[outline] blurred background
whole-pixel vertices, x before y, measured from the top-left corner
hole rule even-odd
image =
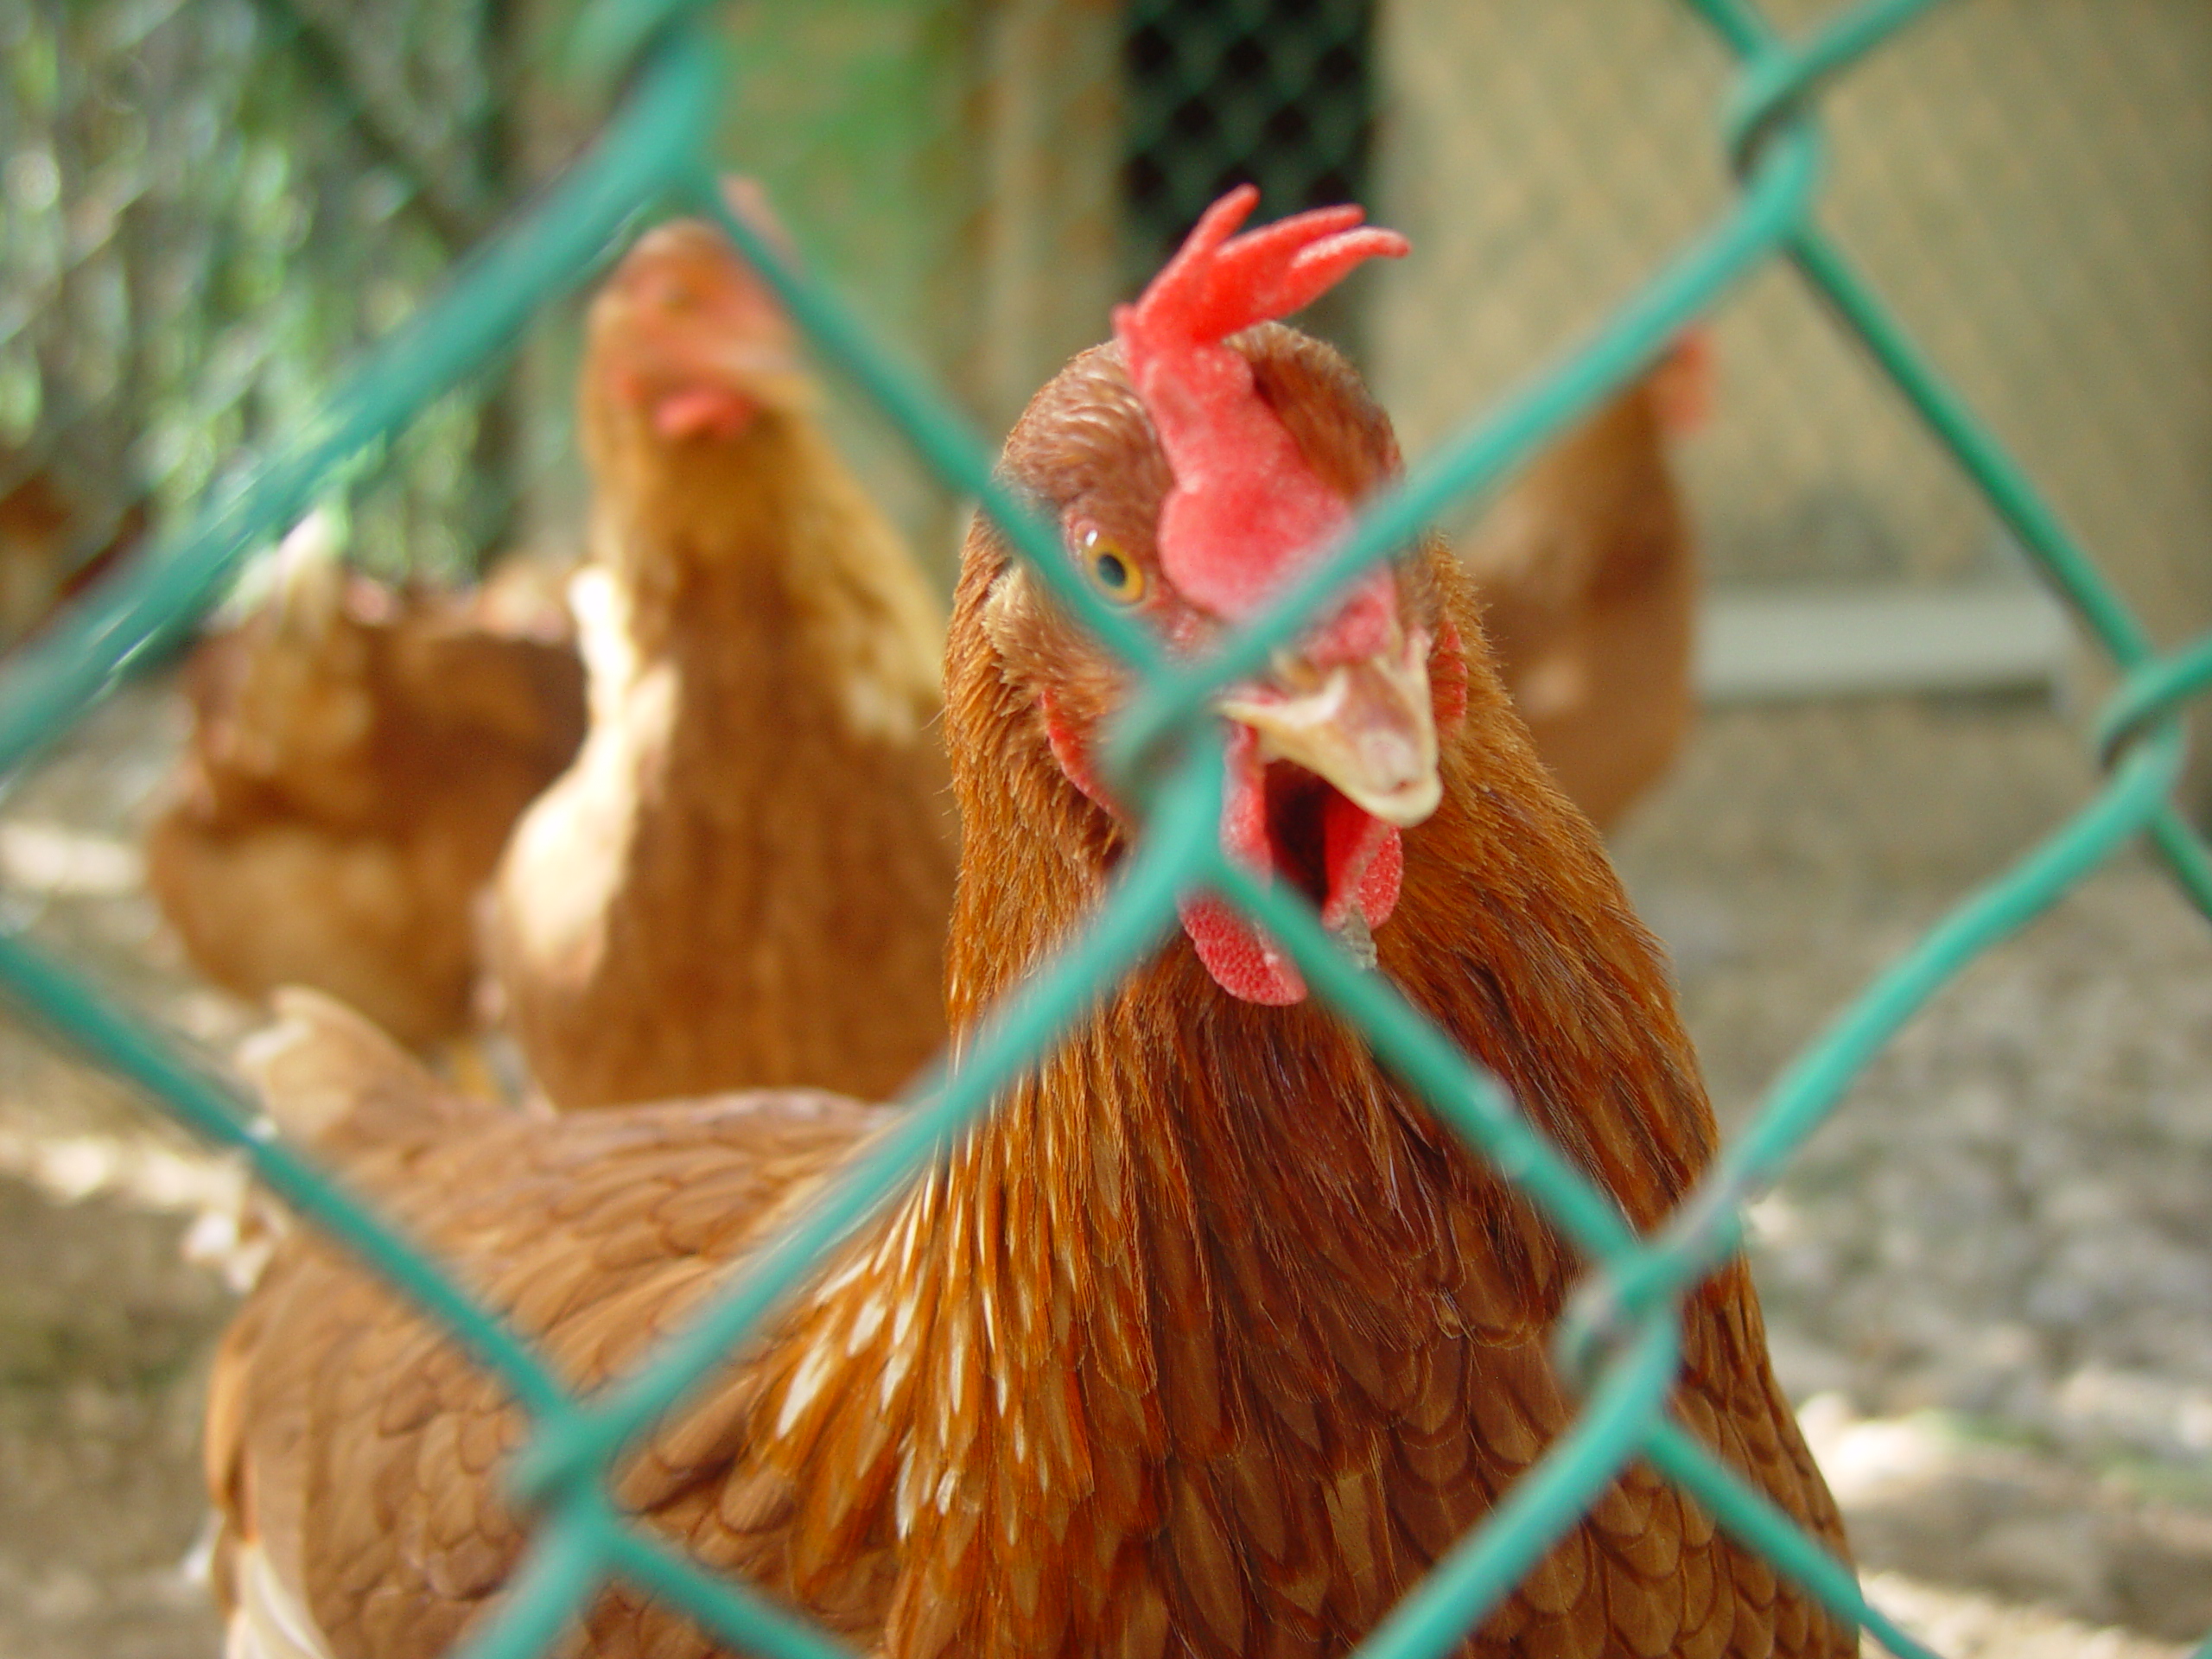
[[[1310,322],[1361,359],[1416,455],[1554,359],[1731,199],[1715,133],[1728,63],[1678,5],[1348,0],[836,0],[734,12],[727,157],[760,179],[814,263],[994,436],[1228,182],[1257,181],[1266,216],[1352,197],[1413,237],[1418,258],[1369,272]],[[80,559],[179,510],[298,425],[358,348],[407,315],[453,263],[585,140],[597,115],[559,71],[569,0],[396,0],[369,16],[329,0],[0,0],[10,95],[0,112],[8,216],[0,287],[0,482],[10,549],[41,537]],[[1824,215],[1913,329],[2170,638],[2212,615],[2212,315],[2201,300],[2212,261],[2212,103],[2203,92],[2212,28],[2197,0],[1963,0],[1851,76],[1830,102],[1833,165]],[[1977,499],[1784,269],[1769,267],[1718,320],[1722,396],[1688,465],[1716,588],[1823,585],[1917,591],[2012,579],[2017,567]],[[574,539],[564,320],[553,318],[515,366],[422,422],[354,490],[359,556],[382,568],[463,569],[531,537]],[[956,517],[920,469],[849,415],[905,520],[949,560]],[[1787,0],[1777,20],[1802,25],[1823,8]]]
[[[725,158],[760,180],[809,260],[992,439],[1228,183],[1258,182],[1263,217],[1351,198],[1414,238],[1413,259],[1363,272],[1306,320],[1362,362],[1415,458],[1551,363],[1732,200],[1716,134],[1730,64],[1683,7],[1647,0],[817,0],[732,9]],[[2147,863],[2123,861],[1923,1014],[1753,1218],[1778,1361],[1846,1502],[1866,1566],[1948,1652],[2181,1654],[2212,1617],[2212,954],[2200,924]],[[354,359],[588,140],[603,111],[561,72],[569,0],[0,0],[0,637],[22,638],[65,595],[291,438]],[[1878,967],[2084,798],[2095,777],[2078,735],[2099,682],[1980,499],[1786,268],[1757,274],[1713,319],[1712,416],[1678,450],[1706,577],[1698,675],[1707,704],[1686,760],[1616,840],[1636,897],[1669,945],[1723,1119],[1740,1122],[1782,1063]],[[2212,10],[2202,0],[1956,0],[1846,79],[1828,102],[1832,166],[1821,216],[1942,368],[2030,470],[2166,645],[2212,624]],[[231,1293],[177,1249],[236,1179],[11,1027],[0,1073],[0,1656],[210,1653],[212,1624],[179,1569],[200,1525],[194,1449],[200,1368]],[[377,572],[459,578],[508,552],[572,556],[582,518],[571,429],[576,315],[563,308],[346,481],[350,555]],[[137,828],[183,730],[174,694],[156,677],[110,705],[0,812],[8,901],[203,1041],[226,1043],[249,1015],[191,977],[140,889]],[[964,512],[856,399],[838,396],[833,423],[865,476],[948,582]],[[1782,0],[1776,20],[1799,28],[1828,8]]]

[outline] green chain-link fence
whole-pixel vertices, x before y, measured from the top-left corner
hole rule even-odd
[[[406,0],[367,12],[321,0],[0,0],[0,155],[6,157],[0,283],[0,503],[35,497],[58,518],[58,545],[36,550],[49,588],[109,542],[120,522],[177,515],[312,416],[350,359],[421,305],[461,251],[490,230],[510,188],[502,9],[480,1]],[[405,435],[379,487],[362,494],[355,543],[365,561],[390,569],[465,569],[511,517],[519,457],[497,372],[442,402]],[[0,531],[0,558],[33,557]],[[24,615],[0,618],[0,628],[35,621],[28,592]]]
[[[2201,460],[2212,439],[2212,317],[2195,299],[2212,264],[2212,124],[2202,90],[2212,73],[2212,13],[2155,0],[1957,0],[1932,15],[1909,51],[1881,54],[1823,105],[1834,148],[1821,213],[1919,340],[2056,499],[2148,616],[2172,607],[2148,569],[2181,538],[2212,539],[2212,495]],[[1402,0],[1385,9],[1377,45],[1387,103],[1370,205],[1423,250],[1421,263],[1388,270],[1370,333],[1373,375],[1415,453],[1458,426],[1469,395],[1512,385],[1601,315],[1630,278],[1712,216],[1732,187],[1705,136],[1729,67],[1683,8]],[[1714,327],[1721,378],[1717,419],[1685,456],[1714,581],[1934,583],[1996,576],[2005,564],[1985,505],[1802,285],[1778,268],[1756,274]],[[1775,0],[1777,16],[1808,22],[1833,8],[1821,0]],[[2190,575],[2202,623],[2212,581]],[[1446,334],[1432,321],[1448,305],[1458,326]]]
[[[1306,321],[1358,355],[1415,454],[1537,366],[1545,342],[1583,333],[1633,277],[1721,206],[1731,186],[1703,132],[1726,61],[1681,8],[1427,0],[825,0],[729,12],[744,85],[719,115],[715,150],[762,175],[810,250],[888,340],[939,376],[956,406],[998,429],[1228,180],[1256,179],[1268,217],[1333,195],[1359,199],[1422,247],[1414,264],[1361,273]],[[137,495],[167,518],[321,403],[354,350],[412,308],[519,183],[543,178],[580,128],[575,105],[540,68],[563,37],[575,0],[347,8],[328,0],[0,0],[6,213],[0,245],[0,560],[12,488],[52,481],[75,512],[73,552],[93,550]],[[2211,534],[2212,318],[2192,301],[2212,251],[2212,16],[2190,0],[1955,0],[1910,53],[1884,57],[1834,99],[1838,163],[1822,208],[1914,327],[2152,619],[2212,617],[2212,568],[2169,550]],[[2012,565],[1984,506],[1794,282],[1762,273],[1720,321],[1720,418],[1685,456],[1715,581],[1932,582],[2001,577]],[[353,479],[356,556],[376,569],[459,569],[507,546],[570,543],[566,316],[527,350],[520,376],[491,365]],[[960,505],[863,402],[839,400],[840,434],[941,571]],[[1821,0],[1776,0],[1787,18],[1816,11]]]
[[[761,175],[829,275],[986,430],[1003,429],[1045,375],[1097,334],[1106,303],[1128,297],[1219,186],[1250,178],[1268,218],[1331,196],[1359,200],[1421,250],[1419,259],[1360,272],[1303,322],[1352,348],[1414,454],[1446,439],[1466,414],[1535,372],[1555,342],[1587,332],[1634,280],[1725,207],[1734,187],[1708,132],[1729,56],[1685,8],[1545,0],[825,0],[736,14],[744,85],[725,118],[722,153]],[[2212,14],[2189,0],[1953,0],[1909,52],[1881,56],[1828,102],[1836,148],[1821,210],[1919,337],[2100,551],[2118,584],[2153,620],[2212,620],[2212,565],[2173,557],[2174,546],[2212,537],[2212,313],[2196,301],[2212,261]],[[1714,421],[1681,457],[1701,519],[1701,556],[1717,583],[1935,584],[2018,579],[2018,567],[1980,494],[1923,438],[1904,399],[1826,321],[1808,291],[1778,268],[1755,273],[1715,327],[1720,381]],[[898,474],[895,444],[874,444],[870,477],[897,476],[904,521],[929,532],[952,516],[925,476]],[[1811,22],[1827,0],[1775,0],[1783,18]]]
[[[1776,1176],[1874,1052],[1975,956],[2045,908],[2139,835],[2149,836],[2191,901],[2212,915],[2212,857],[2169,804],[2183,754],[2179,705],[2212,684],[2212,639],[2166,657],[2017,465],[1937,375],[1836,243],[1814,222],[1827,149],[1813,106],[1825,86],[1935,5],[1935,0],[1868,0],[1788,41],[1746,0],[1681,0],[1739,60],[1724,127],[1738,185],[1734,202],[1551,372],[1440,444],[1290,595],[1211,659],[1180,663],[1073,577],[1050,531],[995,490],[987,453],[937,397],[871,341],[842,301],[721,208],[709,164],[729,64],[684,0],[588,12],[579,37],[588,62],[636,66],[620,111],[598,144],[524,219],[476,253],[446,296],[391,338],[288,448],[244,480],[0,680],[0,774],[13,773],[86,710],[151,641],[212,602],[238,560],[310,505],[334,474],[495,359],[534,310],[575,286],[611,244],[656,206],[713,213],[774,286],[826,358],[845,372],[950,488],[978,497],[1060,599],[1139,669],[1145,688],[1118,723],[1110,762],[1148,811],[1139,852],[1085,935],[989,1020],[871,1160],[746,1268],[696,1325],[608,1393],[576,1400],[510,1331],[156,1032],[17,932],[0,937],[0,983],[31,1013],[213,1142],[242,1149],[270,1186],[442,1319],[530,1413],[537,1433],[514,1475],[542,1519],[508,1598],[469,1643],[474,1659],[541,1653],[612,1575],[667,1598],[737,1647],[786,1659],[838,1653],[826,1636],[630,1526],[608,1497],[609,1468],[808,1274],[826,1248],[907,1179],[1171,925],[1179,889],[1212,884],[1282,939],[1308,979],[1465,1138],[1525,1187],[1593,1264],[1556,1337],[1560,1363],[1586,1395],[1578,1424],[1369,1638],[1362,1652],[1389,1659],[1440,1655],[1459,1641],[1632,1459],[1646,1459],[1823,1602],[1904,1656],[1926,1651],[1859,1598],[1853,1579],[1669,1419],[1681,1299],[1740,1242],[1739,1205]],[[1866,348],[2076,614],[2122,679],[2100,727],[2109,781],[2042,846],[1956,910],[1784,1071],[1761,1112],[1658,1236],[1641,1238],[1484,1077],[1386,985],[1341,957],[1307,910],[1229,863],[1218,847],[1220,747],[1209,709],[1219,688],[1260,666],[1354,576],[1506,471],[1645,365],[1678,330],[1776,259],[1788,261]]]

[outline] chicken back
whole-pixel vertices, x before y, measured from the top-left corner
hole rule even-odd
[[[1580,1263],[1539,1211],[1459,1141],[1333,1013],[1311,1000],[1265,933],[1191,902],[1181,927],[873,1224],[626,1467],[619,1501],[713,1568],[737,1573],[886,1656],[1342,1655],[1532,1466],[1575,1414],[1545,1347]],[[1662,966],[1587,825],[1546,774],[1485,652],[1465,576],[1433,539],[1382,571],[1222,705],[1233,733],[1224,844],[1267,880],[1294,884],[1419,1007],[1492,1071],[1639,1230],[1657,1226],[1712,1160],[1715,1128]],[[814,1097],[759,1096],[537,1121],[448,1099],[327,1010],[262,1058],[270,1097],[437,1249],[582,1386],[632,1364],[871,1135],[874,1113]],[[518,1558],[523,1524],[501,1504],[499,1465],[524,1429],[498,1389],[397,1300],[317,1243],[290,1243],[227,1336],[208,1438],[233,1632],[303,1630],[342,1659],[431,1655],[468,1625]],[[1140,309],[1042,391],[1007,443],[1005,474],[1063,527],[1069,558],[1179,649],[1203,649],[1312,556],[1201,494],[1254,486],[1231,435],[1255,434],[1265,469],[1299,468],[1300,524],[1333,518],[1398,468],[1388,422],[1332,351],[1264,319],[1357,233],[1341,213],[1228,239],[1250,202],[1242,191],[1216,209]],[[948,645],[946,733],[965,836],[948,967],[951,1019],[966,1027],[1092,914],[1135,830],[1091,760],[1125,676],[981,523],[970,534]],[[1468,1654],[1573,1659],[1852,1655],[1854,1637],[1642,1465],[1627,1470],[1467,1641]],[[1756,1294],[1733,1261],[1689,1300],[1675,1408],[1693,1433],[1818,1537],[1840,1549],[1839,1519],[1770,1370]],[[681,1619],[616,1586],[590,1611],[579,1649],[604,1656],[715,1651]],[[1169,278],[1222,284],[1221,305],[1147,309]]]
[[[810,412],[815,391],[773,300],[717,232],[688,220],[651,232],[620,265],[593,304],[580,397],[583,442],[595,485],[590,561],[573,592],[590,680],[591,730],[574,765],[520,823],[499,874],[487,953],[505,1019],[540,1086],[563,1109],[751,1086],[818,1086],[875,1096],[898,1090],[944,1041],[941,972],[957,849],[937,714],[943,613],[900,538],[837,456]]]

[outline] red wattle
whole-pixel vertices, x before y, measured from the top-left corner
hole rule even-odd
[[[1241,1000],[1265,1006],[1287,1006],[1303,1001],[1307,990],[1300,973],[1275,941],[1214,895],[1187,895],[1178,903],[1183,927],[1202,963],[1222,988]]]
[[[1190,893],[1178,902],[1183,926],[1203,964],[1224,989],[1242,1000],[1268,1006],[1286,1006],[1304,1000],[1306,983],[1279,944],[1219,898]],[[1223,849],[1236,862],[1268,881],[1274,878],[1274,861],[1268,831],[1265,768],[1258,755],[1258,734],[1249,727],[1232,724],[1226,740],[1224,796],[1221,830]]]
[[[1398,899],[1404,869],[1400,832],[1332,791],[1323,808],[1323,858],[1328,892],[1320,913],[1325,925],[1339,928],[1355,906],[1370,931],[1388,920]],[[1217,896],[1192,893],[1179,900],[1179,918],[1198,957],[1218,985],[1238,999],[1266,1006],[1287,1006],[1304,1000],[1307,988],[1301,974],[1278,942]],[[1268,821],[1265,769],[1257,754],[1257,733],[1242,726],[1232,728],[1228,744],[1221,843],[1232,860],[1272,883],[1278,871]]]
[[[1040,698],[1048,745],[1057,762],[1079,791],[1095,803],[1111,810],[1114,805],[1095,775],[1086,746],[1075,726],[1064,718],[1055,699],[1048,690]]]
[[[1320,913],[1325,927],[1341,928],[1355,906],[1371,930],[1387,919],[1395,905],[1402,874],[1402,846],[1396,829],[1365,812],[1342,795],[1332,791],[1323,808],[1324,860],[1328,893]]]
[[[1370,931],[1382,925],[1394,912],[1402,888],[1404,866],[1402,836],[1396,828],[1385,825],[1383,839],[1359,884],[1357,903]]]
[[[653,419],[656,430],[664,438],[678,439],[704,435],[728,441],[741,435],[759,409],[755,401],[741,393],[724,387],[698,386],[668,394],[654,404]]]

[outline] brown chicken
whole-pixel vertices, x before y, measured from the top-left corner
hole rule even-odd
[[[182,683],[195,721],[188,747],[146,839],[148,883],[197,965],[216,982],[255,998],[285,982],[319,986],[363,1010],[404,1042],[423,1049],[468,1029],[476,969],[474,906],[518,816],[574,755],[584,729],[583,674],[559,611],[513,605],[508,580],[467,595],[396,591],[344,570],[317,515],[287,540],[274,597],[239,624],[202,642],[188,664]]]
[[[19,450],[0,444],[0,648],[10,647],[40,631],[60,607],[88,588],[144,537],[149,516],[143,498],[103,512],[86,509],[71,499],[50,468],[34,464]]]
[[[1709,399],[1710,346],[1701,329],[1681,338],[1658,365],[1540,456],[1494,504],[1465,548],[1495,661],[1543,760],[1567,792],[1601,830],[1610,831],[1637,799],[1669,769],[1694,721],[1693,645],[1698,586],[1694,533],[1669,454],[1670,442],[1703,421]]]
[[[679,221],[647,234],[594,302],[580,397],[582,440],[595,485],[591,558],[573,591],[590,680],[591,732],[575,764],[520,823],[499,872],[488,955],[508,1024],[538,1083],[557,1106],[588,1107],[747,1086],[817,1086],[873,1096],[895,1091],[944,1039],[941,971],[957,849],[938,716],[943,613],[899,536],[850,474],[817,423],[788,321],[726,240],[702,224]]]
[[[1524,1472],[1574,1416],[1545,1344],[1580,1265],[1549,1224],[1382,1068],[1264,936],[1205,899],[1185,904],[1183,927],[874,1223],[626,1469],[619,1501],[715,1569],[741,1573],[888,1659],[965,1656],[1326,1655],[1344,1652]],[[1656,946],[1636,921],[1590,828],[1547,778],[1484,652],[1465,576],[1433,539],[1368,579],[1262,679],[1230,694],[1226,848],[1305,893],[1418,1006],[1489,1065],[1639,1229],[1657,1225],[1711,1160],[1715,1129]],[[1202,650],[1279,588],[1400,462],[1388,421],[1332,350],[1272,323],[1364,257],[1404,245],[1333,209],[1224,241],[1252,205],[1249,189],[1219,203],[1106,346],[1080,356],[1037,397],[1007,443],[1005,476],[1061,526],[1069,558],[1179,650]],[[865,1145],[880,1112],[824,1096],[761,1096],[533,1120],[448,1096],[343,1014],[306,1008],[257,1058],[267,1096],[583,1387],[627,1370]],[[236,1654],[295,1652],[380,1659],[442,1652],[504,1581],[524,1541],[498,1481],[525,1427],[495,1385],[331,1249],[296,1239],[262,1282],[221,1349],[207,1440]],[[946,731],[966,838],[948,969],[952,1020],[966,1027],[1093,913],[1133,831],[1090,759],[1126,678],[980,522],[970,536],[948,645]],[[1854,1638],[1642,1466],[1630,1468],[1493,1613],[1466,1650],[1484,1656],[1848,1656]],[[1837,1515],[1770,1370],[1756,1295],[1736,1260],[1689,1301],[1676,1408],[1693,1432],[1831,1546],[1842,1548]],[[619,1587],[596,1603],[577,1651],[676,1656],[712,1650],[684,1624]],[[309,1632],[283,1650],[255,1631]]]

